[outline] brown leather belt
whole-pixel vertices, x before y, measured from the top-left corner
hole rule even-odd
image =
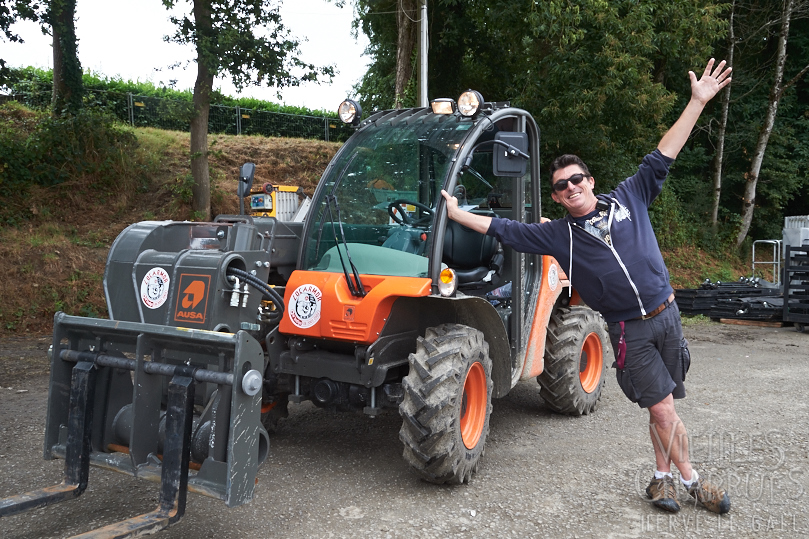
[[[644,315],[634,318],[639,319],[646,320],[654,317],[662,312],[673,302],[675,298],[675,294],[673,292],[666,301],[658,307]]]

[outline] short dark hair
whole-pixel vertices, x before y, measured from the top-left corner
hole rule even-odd
[[[550,167],[550,180],[553,184],[553,176],[557,170],[565,168],[571,165],[575,165],[579,166],[586,176],[590,177],[591,175],[587,166],[579,156],[572,154],[564,154],[554,159]]]

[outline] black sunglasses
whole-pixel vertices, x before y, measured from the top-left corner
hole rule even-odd
[[[560,180],[553,184],[553,190],[557,192],[563,191],[567,189],[569,182],[573,185],[579,185],[583,180],[589,176],[582,173],[577,173],[567,179]]]

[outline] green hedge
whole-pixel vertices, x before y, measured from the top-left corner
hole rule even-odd
[[[258,134],[266,136],[327,139],[331,141],[345,141],[352,132],[351,128],[339,121],[335,112],[316,111],[303,107],[284,106],[252,98],[232,98],[215,91],[209,114],[209,132],[229,134]],[[86,73],[83,80],[85,92],[84,103],[86,107],[98,109],[115,116],[123,122],[136,126],[187,131],[193,112],[191,91],[180,91],[164,87],[155,87],[151,82],[135,82],[105,77],[92,73]],[[31,108],[46,110],[50,105],[53,72],[29,67],[12,70],[11,76],[4,82],[3,88]]]

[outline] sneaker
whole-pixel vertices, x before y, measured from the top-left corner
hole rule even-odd
[[[653,478],[646,490],[647,496],[652,499],[652,503],[656,506],[664,510],[672,512],[678,512],[680,507],[676,499],[676,491],[674,482],[672,476],[665,476],[659,479]]]
[[[721,514],[729,512],[731,505],[728,495],[725,491],[714,486],[712,484],[700,477],[692,486],[688,488],[688,493],[707,509],[713,512]]]

